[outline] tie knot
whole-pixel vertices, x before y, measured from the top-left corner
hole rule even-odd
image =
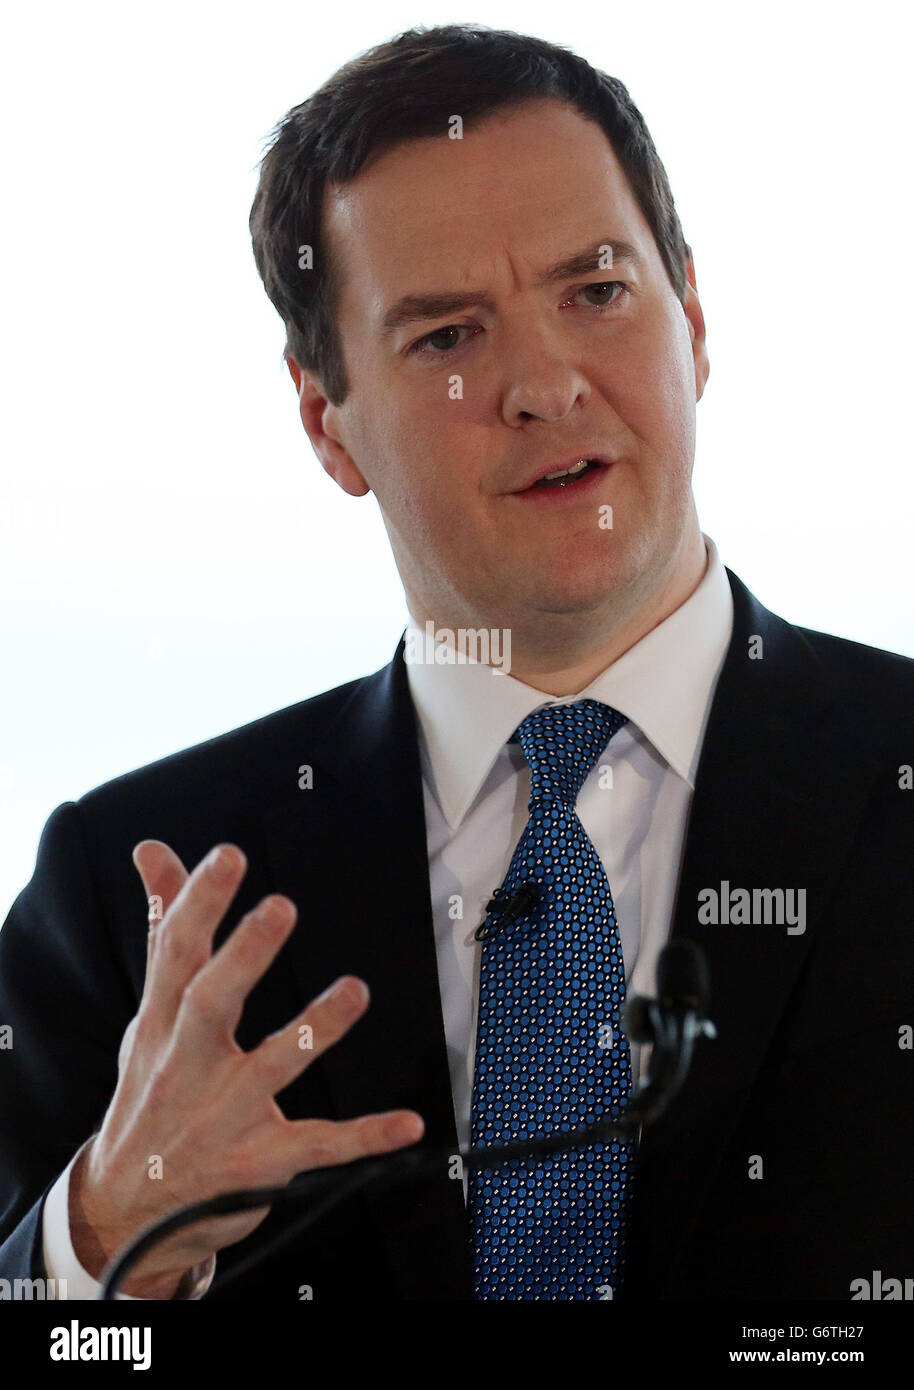
[[[599,701],[585,699],[572,704],[548,706],[538,709],[522,721],[510,739],[518,742],[531,769],[530,807],[536,799],[553,798],[573,808],[584,782],[611,738],[627,721],[627,716]]]

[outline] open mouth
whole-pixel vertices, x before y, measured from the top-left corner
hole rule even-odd
[[[605,465],[595,460],[583,459],[570,469],[556,475],[547,476],[536,481],[531,487],[537,489],[574,487],[579,481],[598,469],[602,469]]]

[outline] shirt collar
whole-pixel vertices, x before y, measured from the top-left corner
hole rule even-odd
[[[423,765],[450,830],[457,829],[478,795],[499,754],[519,723],[538,707],[590,698],[606,703],[626,715],[692,790],[711,698],[732,633],[733,599],[726,573],[713,539],[704,534],[707,559],[705,572],[697,588],[684,603],[606,668],[582,692],[561,698],[539,691],[508,674],[495,674],[497,667],[467,660],[438,664],[429,660],[407,659],[410,651],[428,652],[427,636],[411,619],[404,653],[410,690],[420,724]]]

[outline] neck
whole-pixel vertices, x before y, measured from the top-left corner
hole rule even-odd
[[[708,568],[704,541],[696,522],[667,571],[646,598],[640,594],[626,611],[615,611],[614,619],[582,623],[580,615],[575,615],[570,625],[564,620],[560,630],[548,630],[540,613],[531,624],[513,624],[510,675],[535,689],[558,698],[573,695],[584,689],[602,672],[683,604],[694,593]],[[421,627],[422,621],[410,602],[410,611]]]

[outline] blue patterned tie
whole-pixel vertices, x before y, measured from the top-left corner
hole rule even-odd
[[[626,717],[603,703],[589,699],[541,708],[526,718],[514,733],[531,768],[530,818],[514,852],[503,887],[484,922],[472,1110],[472,1145],[480,1147],[571,1130],[623,1112],[631,1090],[630,1049],[621,1027],[625,979],[621,941],[606,872],[574,809],[580,789],[612,736],[627,722]],[[468,1178],[468,1211],[474,1246],[477,1299],[591,1300],[613,1298],[621,1281],[633,1145],[610,1142],[532,1159],[517,1159],[493,1169],[471,1169]],[[536,903],[512,921],[501,905],[526,882],[538,885]]]

